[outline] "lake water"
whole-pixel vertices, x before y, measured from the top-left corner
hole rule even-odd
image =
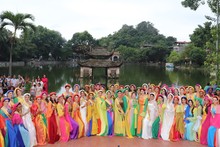
[[[174,84],[178,86],[181,85],[194,85],[198,83],[204,86],[210,81],[209,75],[200,70],[195,69],[187,70],[174,69],[173,71],[166,70],[166,67],[154,66],[148,66],[144,64],[123,64],[120,69],[120,75],[119,79],[107,80],[105,76],[105,69],[94,69],[94,79],[85,78],[83,79],[79,78],[80,67],[70,67],[62,65],[50,66],[28,67],[13,67],[13,74],[18,75],[18,74],[32,78],[34,78],[38,76],[42,77],[45,73],[49,80],[49,92],[53,91],[60,92],[62,87],[67,83],[69,83],[73,85],[77,83],[81,85],[95,83],[99,82],[105,84],[113,84],[118,83],[123,85],[130,84],[134,84],[140,87],[144,83],[152,83],[157,84],[160,82],[170,85]],[[0,68],[0,75],[7,74],[8,72],[8,68]]]

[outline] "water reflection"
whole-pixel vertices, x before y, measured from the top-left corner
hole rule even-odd
[[[168,70],[164,67],[148,66],[144,64],[124,64],[120,69],[120,75],[119,79],[106,79],[105,74],[105,69],[94,69],[94,76],[92,79],[88,78],[79,78],[79,74],[80,70],[79,67],[69,67],[62,65],[50,66],[28,67],[13,67],[13,74],[17,75],[20,74],[26,77],[30,77],[30,79],[35,78],[38,76],[42,77],[45,73],[49,80],[49,91],[54,91],[59,92],[64,89],[60,89],[67,83],[73,85],[76,83],[80,84],[80,86],[84,86],[86,84],[96,83],[99,82],[105,84],[113,84],[117,83],[125,85],[126,84],[136,84],[138,87],[144,83],[152,83],[157,84],[160,82],[165,83],[169,85],[173,84],[177,85],[194,85],[199,83],[204,87],[208,81],[209,83],[209,75],[200,70],[195,69],[191,70],[182,70],[174,69],[173,71]],[[9,68],[0,68],[0,75],[7,74]]]

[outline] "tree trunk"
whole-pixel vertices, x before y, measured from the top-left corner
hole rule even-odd
[[[12,53],[13,47],[13,43],[11,43],[10,52],[9,66],[9,75],[12,76]]]
[[[12,38],[10,39],[12,39],[11,42],[10,55],[9,68],[9,75],[12,76],[12,62],[13,48],[14,43],[15,45],[15,41],[16,35],[17,27],[14,28],[14,33]]]

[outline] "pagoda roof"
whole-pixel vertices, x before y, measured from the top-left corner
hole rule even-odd
[[[112,51],[113,52],[109,52],[107,49],[103,48],[95,48],[97,49],[92,49],[92,51],[91,52],[87,52],[87,55],[94,57],[107,57],[105,58],[110,57],[112,56],[114,52]]]
[[[113,67],[111,68],[115,67],[119,67],[121,66],[123,62],[119,61],[104,60],[102,59],[87,59],[89,60],[79,61],[78,64],[83,67],[99,68],[108,68]]]

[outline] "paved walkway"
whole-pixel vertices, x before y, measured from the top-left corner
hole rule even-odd
[[[195,142],[186,141],[172,142],[155,139],[146,140],[138,138],[129,139],[125,137],[102,137],[94,136],[92,137],[84,137],[80,139],[74,140],[69,141],[65,143],[58,142],[58,143],[52,145],[48,144],[46,146],[42,146],[45,147],[88,147],[205,147],[205,146]]]

